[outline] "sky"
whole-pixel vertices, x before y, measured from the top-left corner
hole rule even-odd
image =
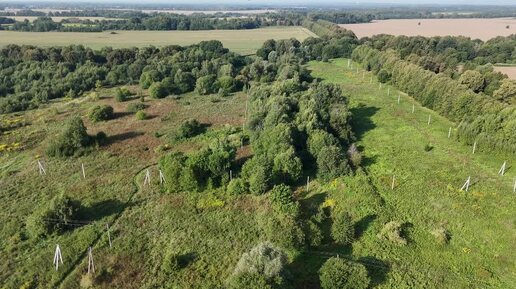
[[[271,5],[269,4],[276,5],[280,4],[289,5],[303,5],[319,3],[320,4],[358,4],[362,3],[395,4],[456,4],[479,5],[516,5],[516,0],[354,0],[356,1],[348,0],[269,0],[190,0],[152,0],[148,1],[142,0],[54,0],[50,2],[89,2],[118,3],[122,2],[131,3],[149,4],[153,3],[180,4],[224,4],[247,3],[251,5]],[[5,2],[49,2],[49,0],[9,0]]]
[[[154,3],[165,4],[232,4],[269,5],[279,6],[283,5],[288,6],[297,5],[338,4],[370,4],[374,3],[381,4],[406,4],[410,5],[419,4],[428,4],[453,5],[457,4],[466,5],[516,5],[516,0],[210,0],[151,0],[147,1],[137,0],[9,0],[5,2],[61,2],[65,3],[76,2],[115,3],[129,3],[150,4]]]

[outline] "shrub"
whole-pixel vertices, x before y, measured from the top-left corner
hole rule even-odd
[[[264,242],[257,245],[248,252],[243,254],[237,264],[233,273],[233,277],[240,276],[246,274],[255,274],[262,277],[269,282],[282,277],[286,273],[285,266],[287,263],[287,256],[283,251],[268,242]]]
[[[211,94],[217,92],[219,88],[219,85],[217,81],[216,75],[211,74],[209,75],[203,76],[197,79],[196,83],[195,90],[198,94],[203,95]]]
[[[449,241],[449,237],[450,239],[449,232],[444,228],[442,226],[431,231],[431,234],[435,237],[438,244],[443,245],[447,244]]]
[[[240,195],[245,193],[246,191],[246,189],[245,184],[243,180],[239,178],[233,178],[229,183],[226,190],[228,194],[235,195]]]
[[[108,105],[97,105],[91,109],[88,116],[89,118],[92,122],[96,122],[105,121],[113,118],[113,107],[112,107]]]
[[[197,135],[201,133],[202,131],[202,125],[195,119],[190,119],[182,122],[178,130],[177,135],[178,138],[189,138]]]
[[[340,147],[333,145],[323,148],[319,153],[317,159],[317,176],[324,181],[329,181],[346,174],[350,171],[345,156]]]
[[[54,232],[61,232],[69,228],[67,224],[76,217],[81,205],[79,201],[74,200],[66,196],[62,193],[60,193],[49,202],[47,206],[43,206],[35,211],[27,218],[26,225],[26,229],[30,236],[35,238],[42,237],[52,234]]]
[[[333,222],[331,228],[331,235],[333,239],[338,243],[342,245],[348,245],[353,241],[354,237],[354,228],[351,216],[346,213],[340,213],[333,218]]]
[[[122,102],[126,101],[131,94],[131,93],[126,87],[122,88],[118,87],[116,91],[115,98],[118,102]]]
[[[391,78],[391,74],[387,71],[385,69],[381,69],[378,73],[377,78],[378,76],[378,81],[382,82],[380,83],[385,83],[389,81]]]
[[[166,97],[168,94],[168,92],[166,88],[162,83],[163,82],[154,82],[149,88],[149,93],[152,98],[160,99]]]
[[[145,112],[142,110],[141,110],[137,112],[135,116],[137,120],[145,120],[147,116]]]
[[[274,289],[267,281],[265,277],[258,274],[252,274],[246,273],[235,276],[229,280],[227,288],[230,289]]]
[[[426,144],[424,147],[424,151],[427,152],[431,151],[433,148],[433,146],[429,144]]]
[[[65,157],[83,154],[87,151],[88,147],[92,144],[92,138],[87,134],[86,129],[83,122],[81,118],[77,116],[72,118],[65,127],[62,133],[56,138],[52,141],[46,151],[48,156],[55,157]]]
[[[381,239],[383,239],[388,240],[395,243],[399,245],[406,245],[408,241],[401,236],[401,228],[402,226],[399,222],[395,221],[391,221],[387,223],[386,223],[380,232],[377,236]]]
[[[363,265],[336,257],[332,257],[325,262],[319,271],[319,276],[321,283],[321,288],[326,289],[364,289],[369,287],[370,279],[368,276],[367,270]]]
[[[96,134],[95,141],[98,147],[106,143],[107,139],[107,136],[105,132],[101,131],[100,131]]]
[[[269,211],[268,213],[260,213],[257,218],[258,223],[266,238],[274,243],[286,248],[302,248],[305,244],[305,233],[299,223],[294,216],[285,214],[278,214],[273,211],[272,215]]]
[[[130,112],[135,113],[142,110],[146,109],[148,106],[143,103],[139,102],[135,102],[137,103],[130,103],[127,108],[127,111]]]
[[[273,187],[270,193],[271,202],[275,209],[283,213],[289,214],[295,216],[297,216],[299,212],[299,204],[294,199],[292,194],[292,190],[287,185],[281,184]]]
[[[362,155],[358,149],[357,148],[355,144],[351,144],[347,151],[348,158],[350,162],[353,166],[355,168],[357,168],[361,165],[362,161]]]

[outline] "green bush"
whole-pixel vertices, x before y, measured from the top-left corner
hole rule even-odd
[[[82,120],[80,117],[76,116],[69,121],[60,135],[52,140],[46,151],[47,155],[53,157],[65,157],[81,155],[88,151],[93,141],[92,137],[87,134],[86,129]]]
[[[288,260],[286,254],[280,249],[268,242],[264,242],[257,245],[248,252],[243,254],[238,262],[232,275],[228,283],[233,284],[231,288],[267,288],[270,286],[276,287],[284,282],[284,277],[287,273],[286,268],[285,269]]]
[[[391,75],[387,70],[383,69],[381,69],[378,73],[377,78],[378,76],[378,81],[382,82],[380,83],[385,83],[391,80]]]
[[[297,201],[293,198],[292,191],[287,185],[281,184],[273,187],[270,193],[270,199],[272,204],[275,209],[283,213],[292,215],[293,216],[297,216],[299,212],[299,205]]]
[[[113,113],[113,107],[112,107],[108,105],[97,105],[91,109],[88,116],[89,118],[92,122],[96,122],[105,121],[113,118],[114,114]]]
[[[137,120],[145,120],[147,117],[146,113],[142,110],[141,110],[137,112],[135,116]]]
[[[181,257],[171,249],[168,249],[163,259],[161,266],[163,273],[168,274],[178,271],[181,269]]]
[[[219,85],[217,81],[216,75],[211,74],[209,75],[203,76],[197,79],[196,83],[195,90],[198,94],[203,95],[211,94],[217,92],[219,88]]]
[[[247,190],[244,181],[240,178],[233,178],[229,183],[226,190],[228,194],[235,195],[239,195],[244,194]]]
[[[399,245],[403,246],[407,244],[407,240],[402,237],[401,232],[402,224],[396,221],[391,221],[387,223],[386,223],[380,232],[377,236],[381,239],[387,240]]]
[[[348,147],[347,155],[350,162],[354,168],[359,168],[362,162],[362,155],[358,149],[355,144],[351,144],[349,148]]]
[[[342,245],[346,245],[351,244],[354,238],[354,227],[351,216],[346,213],[339,213],[333,218],[333,222],[331,228],[331,235],[334,241]]]
[[[131,92],[126,88],[120,88],[120,87],[116,89],[115,99],[119,102],[123,102],[127,100],[130,95],[131,97]]]
[[[154,82],[149,88],[149,93],[152,98],[159,99],[166,97],[168,94],[168,92],[166,88],[162,83],[163,82]]]
[[[323,147],[319,153],[317,157],[317,176],[324,181],[330,181],[340,176],[346,175],[349,171],[349,167],[347,161],[343,152],[341,148],[337,146],[333,145],[331,146]]]
[[[72,199],[64,195],[64,193],[60,193],[55,197],[45,206],[43,206],[36,210],[27,218],[26,225],[26,230],[31,237],[37,238],[47,236],[55,232],[61,232],[71,227],[68,225],[70,221],[77,218],[77,213],[81,206],[80,202]]]
[[[190,119],[182,122],[177,132],[177,138],[181,139],[185,138],[189,138],[197,135],[201,133],[202,133],[203,129],[202,125],[195,119]]]
[[[336,257],[332,257],[325,262],[319,271],[319,276],[321,283],[321,289],[364,289],[369,287],[370,279],[368,276],[367,270],[363,265]]]
[[[142,110],[146,109],[148,106],[143,103],[139,102],[134,102],[136,103],[130,103],[127,107],[127,111],[130,112],[135,113]]]

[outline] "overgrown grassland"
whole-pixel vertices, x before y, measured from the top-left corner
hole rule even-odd
[[[169,45],[189,45],[207,40],[220,40],[224,46],[232,51],[244,54],[253,54],[267,39],[284,39],[295,38],[301,41],[311,36],[316,36],[311,31],[301,27],[270,27],[250,30],[220,30],[198,31],[136,31],[96,32],[32,32],[0,31],[0,46],[5,46],[9,44],[28,45],[34,45],[42,47],[76,45],[80,44],[95,49],[100,49],[107,46],[115,48],[138,47],[143,47],[153,45],[159,47]]]
[[[453,123],[422,107],[410,97],[401,92],[401,102],[397,105],[398,91],[391,87],[389,97],[387,85],[380,89],[374,75],[370,84],[372,74],[361,70],[347,69],[347,59],[338,59],[329,63],[315,62],[310,64],[314,76],[333,83],[339,83],[350,97],[354,119],[354,127],[365,155],[366,170],[372,183],[385,202],[383,216],[372,217],[375,229],[353,244],[353,256],[371,256],[392,264],[387,277],[378,287],[415,288],[513,288],[516,284],[514,273],[516,257],[514,247],[516,240],[513,185],[516,159],[515,155],[501,155],[489,152],[472,154],[472,147],[465,146],[447,137],[449,127],[456,127]],[[390,220],[397,220],[405,223],[403,231],[409,242],[406,247],[399,247],[380,241],[375,235],[381,227],[378,223]],[[451,239],[448,245],[438,245],[430,231],[443,226],[449,231]],[[468,192],[460,192],[460,188],[469,175],[473,182]],[[509,167],[504,177],[496,175],[504,160],[508,162]],[[394,190],[390,190],[393,174],[395,178]],[[431,114],[431,124],[426,124]],[[411,112],[414,103],[416,112]]]

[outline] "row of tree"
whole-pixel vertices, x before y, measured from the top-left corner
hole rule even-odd
[[[501,87],[494,93],[500,95],[502,101],[495,100],[482,94],[477,94],[467,87],[443,74],[436,74],[409,62],[400,59],[394,51],[382,52],[366,45],[362,45],[353,51],[353,59],[362,63],[368,69],[378,74],[380,81],[388,81],[402,90],[415,97],[421,104],[438,112],[448,118],[459,123],[457,137],[470,145],[477,141],[483,145],[479,146],[486,150],[500,150],[510,152],[516,152],[516,106],[507,103],[513,103],[514,93]]]

